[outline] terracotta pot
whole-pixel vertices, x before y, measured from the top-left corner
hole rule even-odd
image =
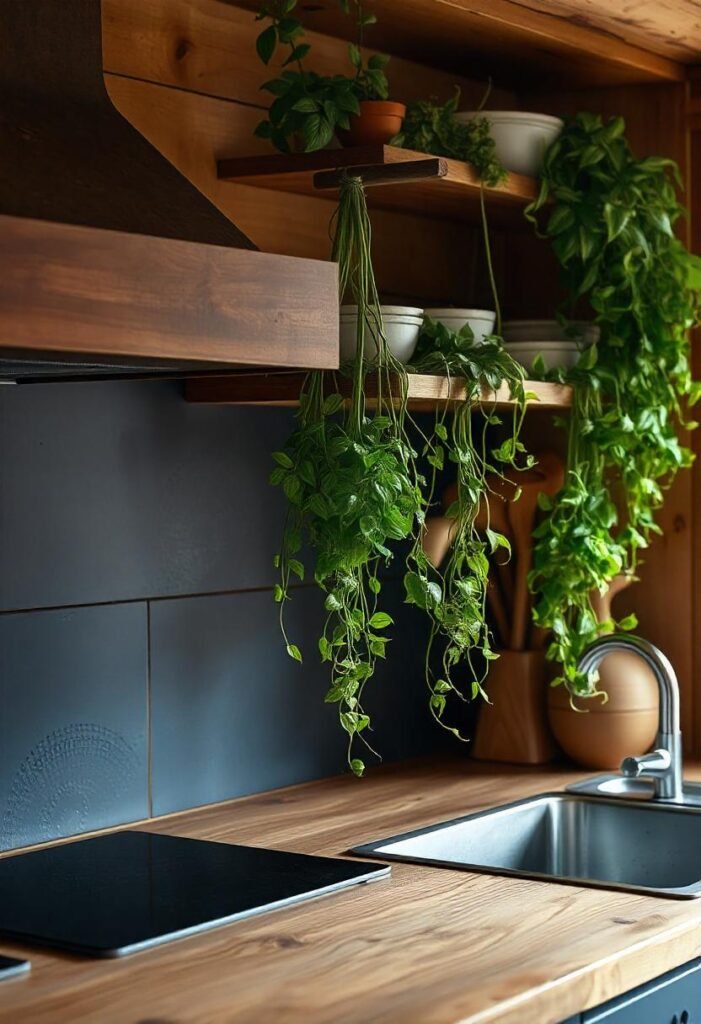
[[[350,115],[350,127],[348,131],[338,133],[338,137],[343,146],[356,146],[376,144],[386,144],[401,130],[402,122],[406,112],[405,104],[389,101],[370,100],[360,102],[360,115]]]
[[[564,686],[550,688],[548,696],[548,713],[553,734],[564,752],[573,760],[584,767],[605,770],[618,769],[624,756],[644,754],[653,745],[658,728],[659,692],[653,673],[638,656],[625,652],[609,654],[600,667],[598,688],[609,695],[606,703],[600,698],[575,698],[574,704],[580,711],[572,710],[570,696]],[[628,586],[630,579],[621,576],[612,581],[608,594],[595,597],[592,601],[598,620],[603,622],[610,618],[610,603],[616,593]]]

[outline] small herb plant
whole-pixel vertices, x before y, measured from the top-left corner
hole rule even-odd
[[[392,140],[394,145],[408,149],[466,161],[474,166],[480,178],[487,186],[495,187],[506,178],[506,170],[497,158],[494,141],[491,136],[489,122],[485,117],[476,116],[466,124],[459,123],[455,118],[460,98],[459,88],[453,97],[441,106],[426,99],[408,105],[401,132]]]
[[[657,158],[635,159],[624,136],[625,126],[621,117],[604,122],[597,116],[583,113],[567,121],[564,130],[546,153],[539,195],[526,213],[553,246],[569,296],[568,308],[587,299],[601,331],[598,344],[583,352],[574,371],[558,376],[574,386],[575,402],[569,426],[568,473],[565,487],[554,499],[540,498],[547,516],[535,532],[534,567],[529,581],[535,595],[534,622],[554,631],[548,656],[562,664],[561,681],[575,694],[592,694],[596,680],[579,675],[576,665],[583,650],[603,630],[635,628],[635,617],[598,626],[589,597],[594,590],[602,592],[619,572],[635,573],[639,552],[660,529],[654,518],[678,469],[691,465],[692,453],[678,441],[678,430],[696,426],[686,420],[685,407],[699,398],[699,385],[691,379],[688,330],[698,322],[701,311],[701,259],[689,253],[673,230],[684,211],[677,198],[678,170],[672,160]]]
[[[280,76],[264,83],[261,88],[274,96],[266,119],[260,122],[255,131],[256,136],[268,139],[282,152],[289,152],[292,144],[299,140],[305,153],[328,146],[338,131],[349,130],[350,116],[360,114],[360,100],[387,98],[388,84],[384,70],[389,58],[379,54],[372,55],[364,65],[360,48],[364,28],[376,21],[375,16],[364,11],[359,2],[353,3],[359,43],[349,43],[349,56],[354,75],[321,75],[306,68],[304,62],[312,47],[304,41],[305,31],[301,21],[294,14],[298,0],[269,0],[258,12],[257,19],[270,22],[259,35],[256,42],[257,53],[265,65],[269,64],[280,44],[289,48]],[[350,13],[350,0],[338,0],[345,13]]]

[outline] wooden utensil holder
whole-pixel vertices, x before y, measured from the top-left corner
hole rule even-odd
[[[516,651],[506,650],[491,666],[486,688],[491,704],[484,703],[481,709],[472,748],[472,756],[477,759],[531,765],[547,763],[555,757],[557,749],[549,728],[546,709],[547,674],[544,650]]]

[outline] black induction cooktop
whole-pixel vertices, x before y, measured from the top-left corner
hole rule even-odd
[[[0,934],[24,942],[59,947],[95,957],[121,956],[265,911],[275,909],[389,874],[386,866],[135,831],[126,831],[0,859]]]

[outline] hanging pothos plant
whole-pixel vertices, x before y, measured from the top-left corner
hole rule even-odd
[[[559,377],[574,387],[574,406],[569,424],[568,474],[565,488],[553,499],[540,498],[547,516],[535,532],[534,567],[529,581],[535,596],[534,621],[554,631],[548,656],[562,665],[562,678],[572,693],[592,694],[596,681],[577,672],[577,661],[585,647],[603,631],[634,628],[634,617],[598,625],[589,599],[593,590],[603,592],[617,573],[635,573],[639,552],[660,529],[654,518],[678,469],[691,465],[692,453],[678,440],[678,432],[696,425],[687,421],[685,409],[699,398],[699,385],[691,379],[688,330],[698,322],[701,309],[701,259],[689,253],[673,229],[684,211],[677,197],[680,173],[672,160],[652,157],[635,159],[624,136],[625,126],[621,117],[604,122],[597,115],[581,114],[568,120],[561,135],[546,153],[539,194],[526,213],[552,245],[568,291],[570,308],[587,299],[601,331],[598,343],[582,353],[576,369]]]
[[[497,337],[482,346],[475,345],[469,329],[456,336],[435,324],[427,325],[417,368],[465,378],[467,397],[448,428],[448,406],[439,412],[430,437],[420,432],[407,411],[407,369],[393,357],[386,343],[371,258],[371,229],[361,180],[348,176],[342,182],[332,255],[339,262],[340,290],[357,304],[357,352],[352,364],[335,377],[312,371],[303,385],[296,428],[282,451],[276,452],[271,482],[282,487],[289,505],[281,549],[275,560],[281,574],[274,596],[280,604],[281,627],[290,656],[301,662],[302,653],[286,632],[285,606],[293,596],[292,581],[306,576],[300,553],[306,546],[314,552],[314,580],[324,593],[326,616],[318,643],[320,656],[330,667],[330,685],[325,700],[338,705],[340,723],[348,736],[348,760],[353,771],[360,776],[366,765],[355,753],[356,741],[370,749],[371,721],[364,700],[364,689],[374,673],[377,658],[385,658],[393,619],[380,607],[382,588],[379,569],[393,558],[392,542],[412,540],[405,581],[407,600],[425,610],[431,619],[431,639],[425,663],[431,713],[442,724],[448,693],[473,697],[480,692],[486,665],[472,666],[471,655],[478,648],[486,663],[493,656],[485,617],[486,551],[509,543],[492,530],[482,539],[473,526],[485,485],[485,473],[501,463],[512,465],[522,446],[518,439],[523,407],[523,372],[504,352]],[[453,511],[458,524],[454,549],[445,575],[430,566],[420,544],[425,514],[431,502],[436,473],[444,467],[447,456],[458,468],[458,499]],[[519,404],[508,439],[489,452],[486,429],[497,422],[494,410],[484,410],[482,428],[473,428],[473,402],[483,385],[495,389],[508,382]],[[446,641],[443,672],[435,679],[429,665],[430,646],[439,635]],[[367,374],[374,375],[372,408],[365,398]],[[427,480],[419,469],[419,458],[425,458],[432,471]]]

